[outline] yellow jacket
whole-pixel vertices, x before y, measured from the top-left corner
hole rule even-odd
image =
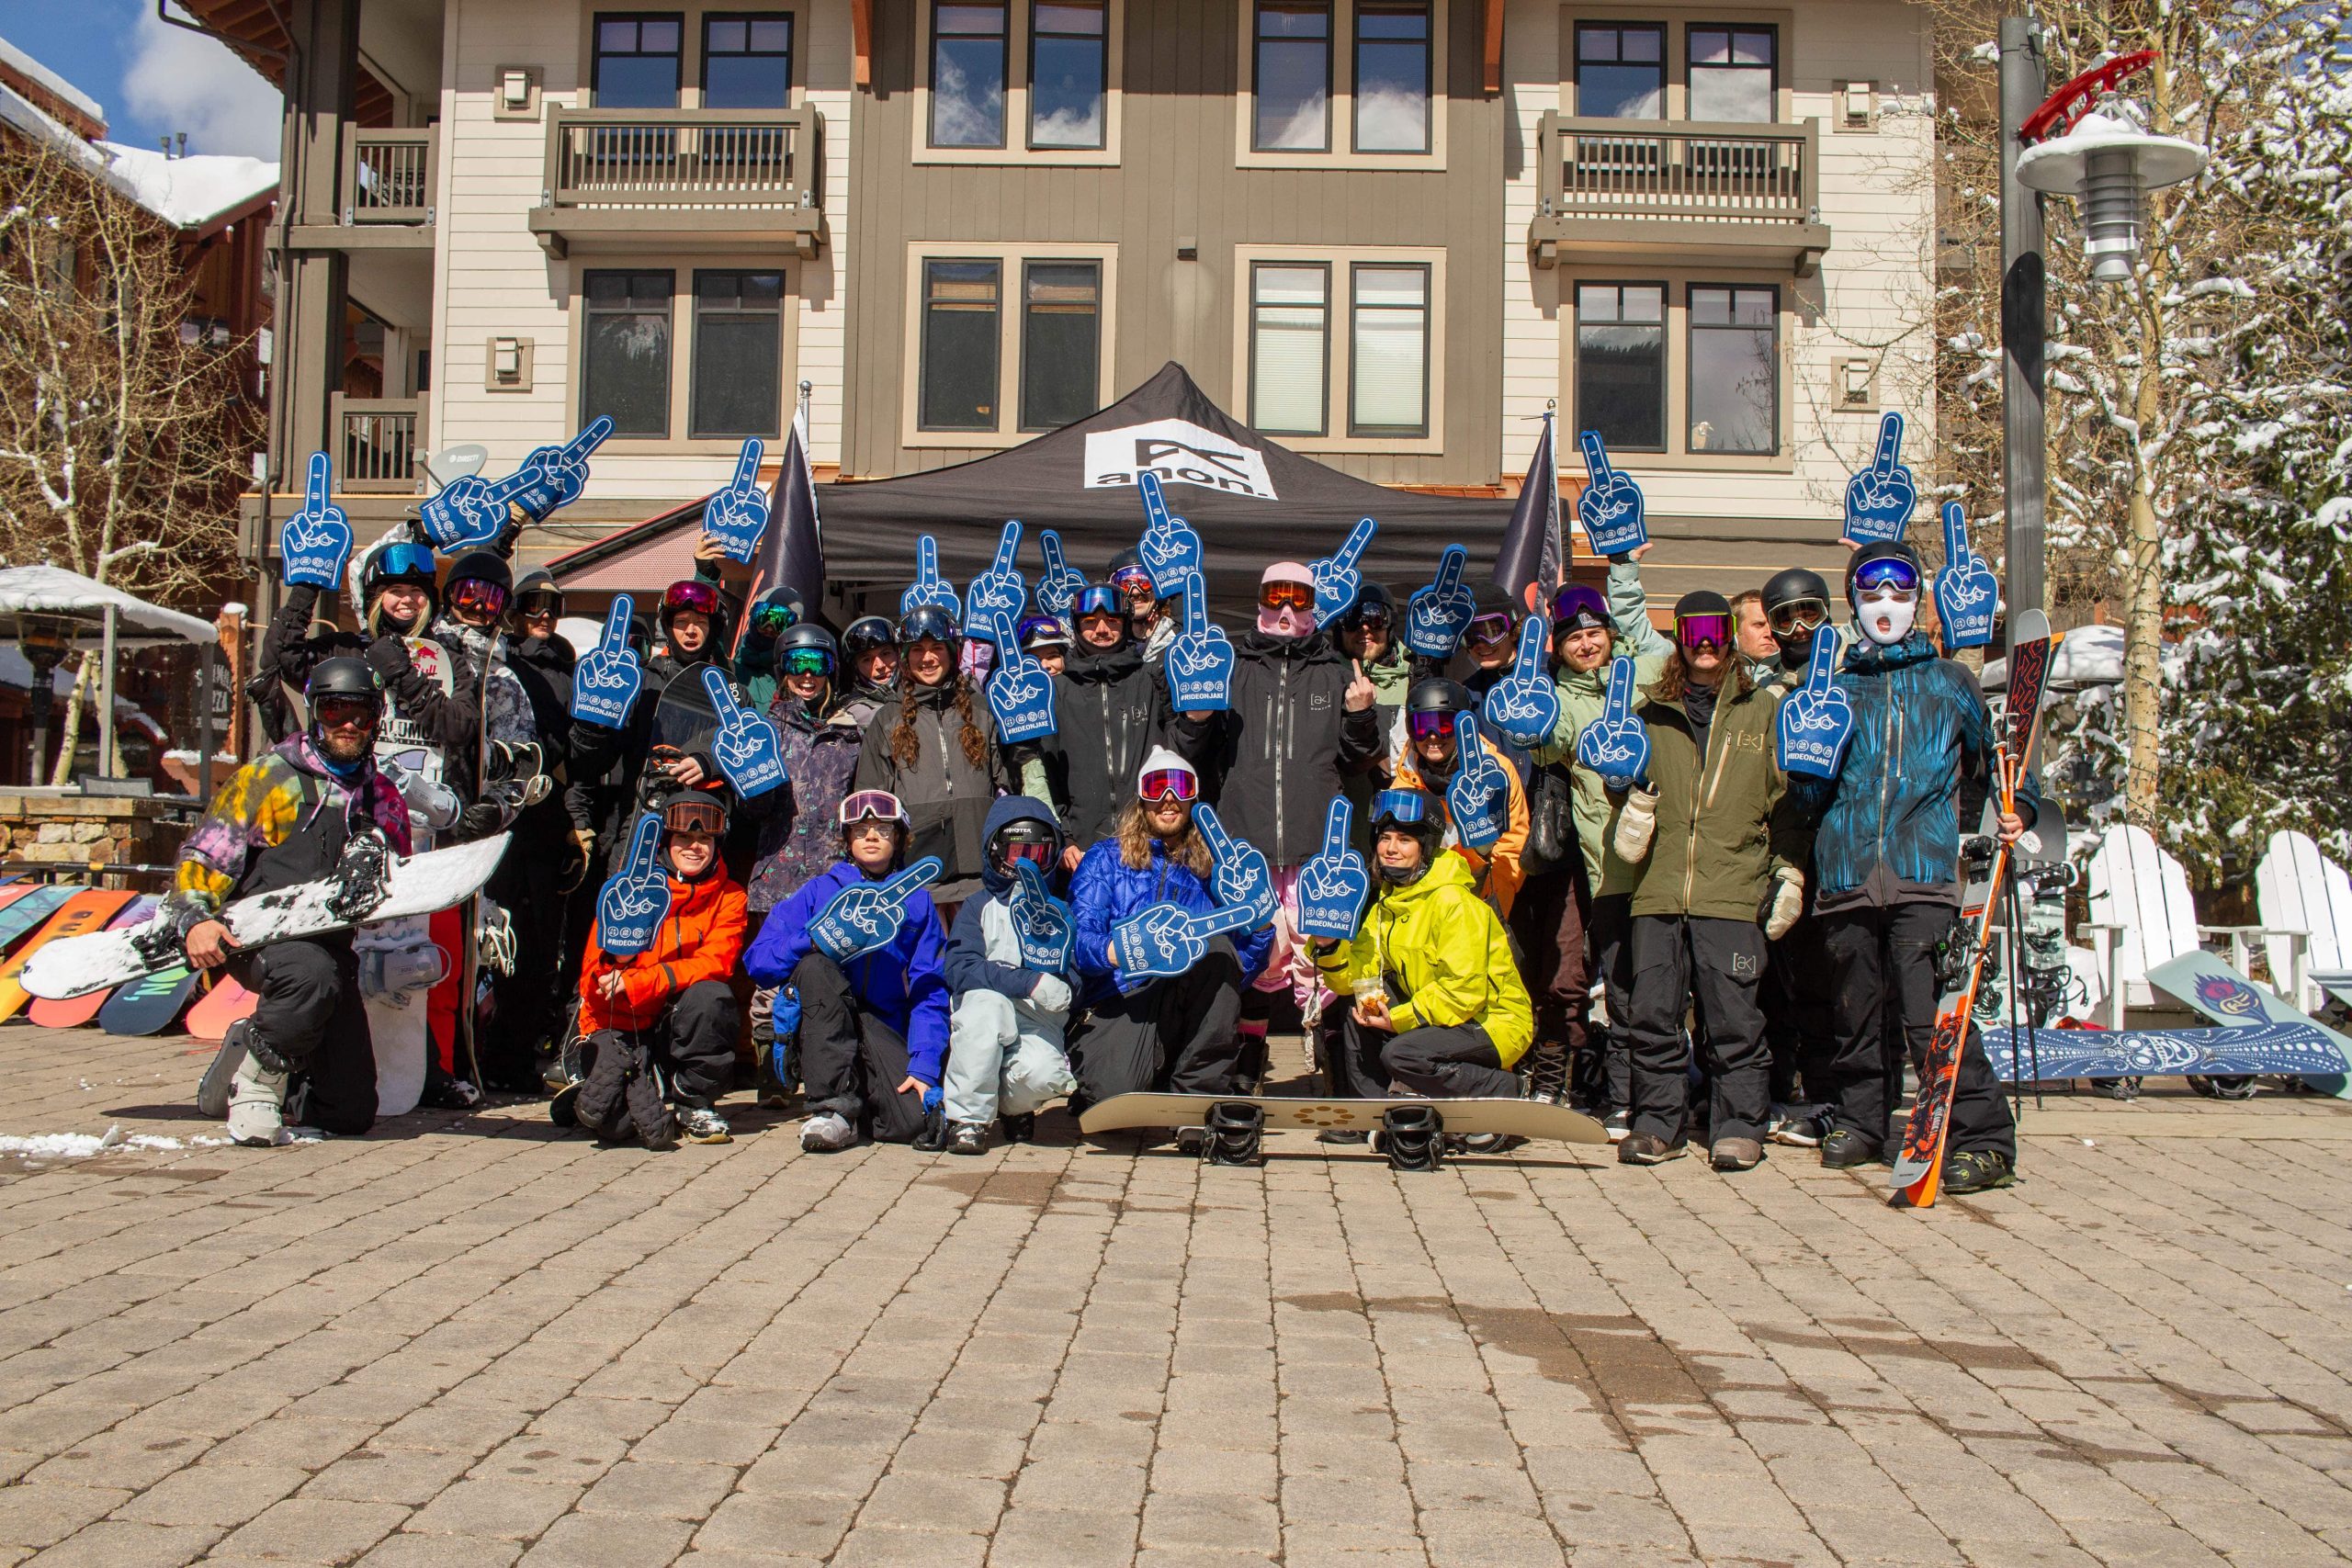
[[[1357,978],[1384,975],[1406,994],[1389,1009],[1396,1032],[1477,1023],[1487,1032],[1504,1067],[1510,1067],[1532,1042],[1532,1006],[1498,916],[1476,892],[1470,866],[1461,855],[1442,852],[1426,874],[1410,886],[1397,886],[1378,882],[1354,941],[1315,958],[1344,1006]]]

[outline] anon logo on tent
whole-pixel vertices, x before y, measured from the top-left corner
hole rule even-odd
[[[1278,499],[1261,450],[1233,441],[1191,422],[1170,418],[1087,434],[1085,455],[1085,488],[1116,488],[1135,485],[1139,471],[1157,473],[1163,485],[1183,484],[1257,499]]]

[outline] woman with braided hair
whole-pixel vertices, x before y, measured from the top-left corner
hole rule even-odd
[[[1009,775],[991,736],[976,682],[958,671],[960,631],[952,616],[935,606],[922,606],[903,616],[898,628],[902,664],[897,709],[885,705],[867,727],[854,780],[857,790],[888,790],[905,805],[914,838],[909,860],[936,854],[946,869],[930,892],[940,906],[951,908],[978,890],[985,863],[983,830],[987,811],[997,795],[1010,791]]]

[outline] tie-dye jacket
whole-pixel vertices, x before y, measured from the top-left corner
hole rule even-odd
[[[399,854],[411,852],[408,810],[395,786],[369,763],[349,785],[328,772],[307,734],[297,734],[244,765],[216,795],[208,814],[181,847],[175,888],[164,906],[181,934],[219,913],[254,858],[331,812],[349,810],[356,787],[367,812]],[[303,775],[315,780],[319,787],[308,816],[303,811]]]

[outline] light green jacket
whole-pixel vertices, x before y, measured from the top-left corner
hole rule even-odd
[[[1539,764],[1566,761],[1570,764],[1573,813],[1591,888],[1598,895],[1630,893],[1639,879],[1638,870],[1619,859],[1608,846],[1622,800],[1611,800],[1599,774],[1574,760],[1576,739],[1584,728],[1602,716],[1606,704],[1609,663],[1581,675],[1555,669],[1555,681],[1561,714],[1549,739],[1534,751]],[[1611,657],[1632,657],[1634,660],[1637,694],[1662,674],[1673,647],[1650,623],[1638,564],[1624,556],[1611,558],[1606,596],[1618,636]]]

